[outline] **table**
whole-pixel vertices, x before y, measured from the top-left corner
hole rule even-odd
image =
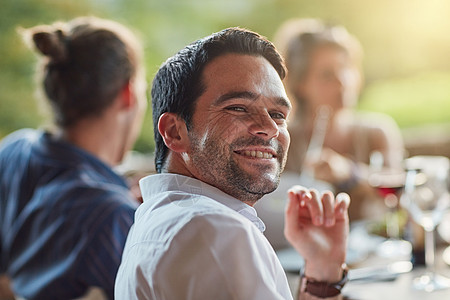
[[[448,289],[430,292],[419,291],[414,289],[412,285],[413,279],[425,273],[425,267],[415,267],[412,271],[398,276],[395,280],[389,281],[353,281],[349,281],[344,288],[343,292],[345,299],[360,300],[439,300],[450,299],[450,288]],[[436,251],[436,267],[437,273],[444,275],[450,278],[450,267],[445,264],[442,259],[442,253],[445,247],[443,246]],[[388,260],[373,255],[356,267],[363,267],[386,264]],[[299,281],[299,275],[294,273],[287,272],[288,281],[293,295],[297,294]]]
[[[450,299],[450,289],[428,292],[415,290],[412,285],[413,279],[418,276],[424,273],[424,268],[413,269],[412,272],[400,275],[396,280],[388,282],[375,282],[367,283],[349,282],[343,291],[343,292],[347,299],[374,300],[380,299],[387,300],[397,300],[404,299],[413,300]],[[446,272],[448,277],[450,276],[450,272]],[[445,275],[442,271],[441,274]]]

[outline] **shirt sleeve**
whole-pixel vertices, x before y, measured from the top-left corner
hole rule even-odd
[[[285,275],[273,250],[265,238],[254,225],[248,222],[237,221],[237,217],[224,215],[205,215],[192,218],[174,238],[168,250],[158,265],[156,271],[152,274],[154,285],[154,295],[156,299],[292,299]]]

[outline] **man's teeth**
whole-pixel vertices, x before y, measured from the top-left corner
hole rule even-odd
[[[244,151],[244,155],[247,156],[260,158],[264,158],[268,159],[273,157],[273,155],[271,153],[259,151]]]

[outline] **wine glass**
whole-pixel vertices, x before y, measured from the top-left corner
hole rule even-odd
[[[434,257],[435,255],[435,241],[434,234],[436,226],[440,223],[445,212],[450,205],[450,196],[447,183],[450,163],[448,158],[439,156],[417,156],[407,160],[407,166],[408,170],[405,182],[405,189],[400,201],[402,206],[406,208],[416,223],[423,227],[425,231],[425,255],[426,273],[419,277],[414,279],[414,287],[419,290],[423,290],[429,292],[450,287],[450,279],[436,273]]]
[[[307,167],[309,161],[317,161],[320,157],[323,147],[324,140],[326,135],[327,129],[331,114],[331,108],[327,105],[322,105],[317,109],[316,114],[314,118],[314,124],[312,134],[305,155],[303,159],[302,169],[298,171],[300,171],[300,181],[303,185],[308,186],[318,181],[314,177],[314,170]]]
[[[371,152],[370,161],[370,174],[368,180],[369,185],[376,189],[379,195],[383,199],[385,206],[389,209],[385,216],[386,230],[387,239],[378,246],[376,251],[379,256],[390,258],[400,258],[410,256],[412,252],[412,247],[411,243],[400,238],[400,221],[399,198],[403,190],[405,179],[405,173],[403,169],[396,169],[383,167],[384,159],[382,153],[378,151]]]

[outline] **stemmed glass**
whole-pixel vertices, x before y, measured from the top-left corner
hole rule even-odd
[[[405,173],[403,169],[401,170],[383,167],[384,158],[381,152],[375,151],[371,153],[370,160],[370,174],[368,179],[368,183],[377,190],[378,194],[382,197],[388,210],[386,214],[386,231],[387,239],[377,247],[377,254],[383,257],[392,258],[398,258],[410,256],[412,252],[412,246],[410,242],[404,240],[400,238],[399,198],[403,190],[405,179]]]
[[[407,160],[407,166],[408,170],[405,182],[405,189],[400,201],[401,205],[407,209],[415,222],[424,228],[425,232],[425,253],[426,273],[419,277],[414,279],[414,287],[419,290],[423,290],[429,292],[450,287],[450,279],[436,273],[435,270],[435,242],[434,233],[436,226],[440,223],[445,212],[450,205],[450,195],[448,189],[449,158],[438,156],[417,156]]]

